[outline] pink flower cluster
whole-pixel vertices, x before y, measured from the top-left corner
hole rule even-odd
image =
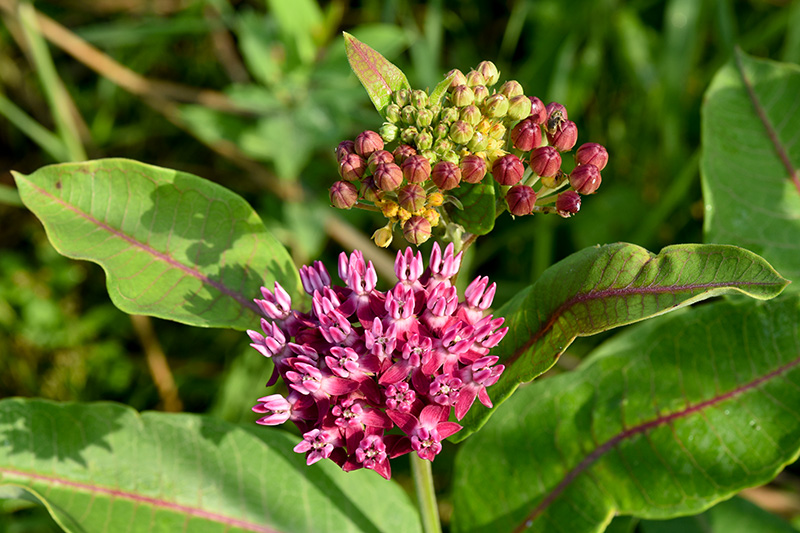
[[[497,287],[485,277],[477,277],[467,288],[461,302],[451,280],[459,270],[462,253],[454,254],[452,243],[443,251],[434,243],[429,268],[424,269],[421,253],[407,249],[397,254],[395,269],[398,282],[387,292],[376,290],[377,274],[359,251],[340,255],[338,269],[344,286],[332,285],[329,273],[320,261],[299,270],[304,289],[312,296],[311,310],[306,313],[293,309],[290,295],[276,282],[273,292],[262,287],[263,299],[255,300],[267,319],[261,319],[262,332],[248,331],[254,349],[272,360],[276,368],[267,385],[275,384],[279,375],[290,388],[287,397],[276,394],[260,398],[253,411],[265,415],[256,422],[266,425],[278,425],[291,419],[303,433],[303,440],[293,450],[306,454],[308,465],[327,457],[347,471],[368,467],[388,479],[391,475],[389,459],[414,451],[423,459],[432,460],[442,449],[441,441],[462,429],[458,423],[448,421],[452,408],[457,419],[462,419],[477,398],[487,407],[493,406],[485,388],[495,383],[504,369],[489,352],[507,333],[502,320],[487,314]]]

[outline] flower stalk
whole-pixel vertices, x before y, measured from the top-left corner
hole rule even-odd
[[[415,488],[422,526],[425,533],[441,533],[441,526],[433,481],[431,462],[421,459],[417,454],[411,454],[410,457],[412,476],[414,480]]]

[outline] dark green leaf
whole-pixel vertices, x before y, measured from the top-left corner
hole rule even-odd
[[[419,531],[419,517],[400,487],[367,470],[345,473],[328,460],[308,468],[304,455],[291,451],[298,438],[271,428],[241,428],[213,418],[188,414],[138,413],[128,407],[109,403],[87,404],[60,404],[41,400],[7,399],[0,401],[0,489],[17,486],[43,503],[59,524],[68,532],[121,531],[259,532],[332,531],[340,532]]]
[[[796,407],[800,402],[800,295],[768,302],[721,302],[653,320],[629,330],[605,343],[578,370],[525,386],[501,408],[483,430],[467,442],[457,456],[454,489],[456,531],[567,531],[574,533],[602,531],[615,514],[661,519],[697,513],[743,489],[768,482],[800,452],[800,419]]]
[[[448,212],[452,221],[463,226],[467,232],[479,235],[484,235],[488,233],[494,228],[495,218],[495,189],[492,180],[488,178],[477,184],[463,183],[457,189],[449,191],[461,204],[462,210],[454,205],[448,207]]]
[[[390,62],[379,53],[351,35],[345,32],[344,36],[346,53],[351,67],[368,94],[375,107],[381,115],[385,116],[385,109],[391,100],[392,93],[400,89],[409,89],[410,86],[405,75],[400,69]]]
[[[520,383],[530,381],[554,365],[558,358],[577,336],[587,336],[664,313],[713,296],[730,293],[743,293],[759,299],[771,298],[780,293],[787,283],[766,261],[749,251],[727,245],[678,245],[665,248],[657,256],[636,245],[619,243],[582,250],[551,267],[533,284],[493,314],[506,317],[509,334],[494,351],[506,368],[499,381],[488,390],[496,406],[509,397]],[[476,404],[462,422],[466,428],[453,438],[461,440],[477,429],[491,415],[491,411]]]
[[[800,67],[752,58],[738,51],[735,58],[719,71],[706,92],[702,118],[702,146],[701,173],[706,206],[705,219],[706,240],[713,242],[724,242],[746,247],[763,256],[788,279],[800,282],[800,145],[797,141],[800,122],[800,107],[797,103],[797,96],[800,92]],[[789,290],[800,291],[800,283],[795,283]]]
[[[754,504],[739,497],[735,497],[720,503],[703,513],[695,516],[683,517],[666,521],[642,521],[640,526],[643,533],[797,533],[796,529],[779,517],[766,511]]]
[[[110,159],[83,163],[54,165],[43,168],[28,176],[14,173],[23,203],[40,218],[54,247],[68,257],[90,260],[101,265],[106,272],[108,290],[114,304],[125,312],[150,315],[198,326],[248,328],[258,324],[258,310],[252,300],[260,296],[259,287],[279,281],[293,296],[300,293],[299,277],[285,249],[269,234],[258,216],[242,198],[221,186],[193,175],[121,159]]]

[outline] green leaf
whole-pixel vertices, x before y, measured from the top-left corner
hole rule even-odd
[[[454,72],[443,80],[437,84],[437,85],[431,93],[429,97],[429,105],[433,106],[436,105],[440,105],[443,99],[457,74]]]
[[[797,104],[797,96],[800,92],[800,66],[751,58],[737,50],[735,57],[717,73],[706,93],[702,113],[702,143],[701,176],[706,207],[705,218],[706,240],[744,246],[763,256],[789,279],[800,281],[800,145],[797,141],[800,108]],[[800,283],[795,283],[789,290],[800,291]]]
[[[245,329],[258,324],[259,312],[252,299],[260,296],[259,288],[279,281],[293,296],[300,293],[299,277],[286,250],[268,233],[259,217],[242,198],[221,186],[190,174],[121,159],[108,159],[82,163],[47,166],[28,176],[13,172],[23,203],[41,219],[54,248],[68,257],[96,262],[106,271],[108,292],[115,305],[125,312],[149,315],[204,327],[230,327]]]
[[[642,521],[640,526],[643,533],[797,533],[796,529],[779,517],[740,497],[734,497],[729,500],[721,502],[702,514],[665,521]]]
[[[375,107],[381,115],[385,118],[385,108],[390,103],[393,92],[402,89],[411,89],[405,75],[400,69],[390,62],[379,53],[351,35],[345,32],[344,36],[346,53],[351,67],[368,94]]]
[[[419,531],[419,518],[402,489],[367,470],[345,473],[329,460],[307,467],[304,455],[291,451],[299,438],[275,429],[258,427],[243,428],[206,416],[152,412],[138,413],[125,406],[108,403],[86,404],[63,404],[40,400],[4,399],[0,403],[0,487],[20,487],[47,506],[56,521],[68,532],[107,531],[145,532],[158,531],[224,532],[335,531],[340,532]]]
[[[546,270],[536,283],[524,290],[493,314],[505,317],[510,332],[493,352],[507,366],[499,381],[488,390],[496,406],[509,397],[520,383],[530,381],[550,368],[576,337],[593,335],[616,327],[646,319],[720,294],[741,293],[760,299],[772,298],[781,292],[787,283],[766,261],[749,251],[727,245],[679,245],[666,247],[657,256],[636,245],[618,243],[610,245],[588,248],[574,254]],[[462,422],[465,428],[452,439],[461,440],[479,428],[493,412],[476,403]]]
[[[452,221],[463,226],[466,231],[478,235],[485,235],[493,229],[496,217],[495,204],[495,189],[492,180],[486,179],[477,184],[463,183],[456,189],[449,191],[462,205],[463,209],[454,206],[448,206],[448,212]]]
[[[465,443],[456,458],[454,490],[455,531],[569,531],[573,533],[602,531],[615,514],[661,519],[697,513],[745,488],[766,483],[798,456],[800,449],[800,419],[796,407],[800,402],[800,295],[766,303],[722,302],[663,317],[632,328],[604,344],[576,371],[540,381],[521,390],[498,411],[484,430]]]

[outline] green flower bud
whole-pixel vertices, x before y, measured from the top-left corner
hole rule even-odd
[[[492,118],[501,118],[505,117],[508,111],[509,103],[507,98],[505,95],[498,93],[486,98],[483,103],[484,114]]]
[[[481,120],[484,117],[476,105],[468,105],[462,109],[460,116],[461,120],[472,126],[476,126]]]
[[[508,80],[501,86],[499,92],[505,95],[509,99],[515,96],[524,94],[524,90],[520,83],[515,80]]]
[[[443,122],[439,122],[435,128],[434,128],[433,132],[435,139],[440,139],[445,137],[448,135],[450,130],[447,124]]]
[[[489,137],[496,140],[502,140],[506,134],[506,127],[502,123],[498,122],[498,123],[493,124],[488,133]]]
[[[459,119],[459,112],[458,108],[454,107],[446,107],[441,110],[440,116],[440,121],[448,125],[455,121]]]
[[[386,118],[389,123],[395,124],[401,120],[401,107],[394,103],[390,103],[386,108]]]
[[[434,119],[439,115],[442,109],[441,105],[437,104],[436,105],[432,105],[427,108],[432,112]]]
[[[464,121],[459,120],[451,125],[449,133],[450,139],[457,144],[466,144],[472,137],[474,133],[473,126]]]
[[[531,111],[531,101],[526,95],[517,95],[509,98],[509,104],[508,117],[515,121],[521,120],[528,117]]]
[[[449,71],[445,77],[445,79],[449,77],[454,74],[455,74],[454,78],[451,83],[449,90],[451,90],[455,87],[466,84],[466,78],[462,72],[458,69],[453,69]]]
[[[450,150],[441,155],[439,159],[440,162],[448,162],[457,165],[459,162],[459,155],[454,151]]]
[[[473,136],[467,144],[467,148],[468,148],[470,152],[480,152],[486,150],[488,143],[489,138],[486,134],[476,131]]]
[[[478,85],[473,87],[472,88],[474,95],[474,103],[479,106],[490,94],[490,93],[487,87],[482,85]]]
[[[424,90],[418,89],[412,91],[410,97],[410,101],[412,105],[419,109],[426,108],[428,104],[428,94]]]
[[[471,87],[481,85],[486,85],[486,81],[484,77],[479,71],[471,70],[466,77],[466,84]]]
[[[413,126],[409,126],[401,131],[400,137],[403,143],[408,144],[413,144],[418,133],[418,129]]]
[[[412,125],[416,123],[417,109],[411,105],[407,105],[401,109],[401,116],[402,120],[405,124]]]
[[[453,142],[447,138],[443,138],[436,141],[433,147],[434,152],[438,153],[441,157],[445,153],[452,150],[454,147]]]
[[[401,89],[394,92],[393,97],[395,103],[401,108],[407,105],[409,101],[409,90],[405,89]]]
[[[391,243],[393,238],[392,231],[390,227],[392,223],[390,223],[374,232],[372,239],[377,246],[384,248],[388,247]]]
[[[380,135],[384,142],[389,143],[395,140],[399,132],[399,128],[394,124],[390,122],[385,122],[382,126],[379,131]]]
[[[474,94],[472,90],[469,86],[465,85],[460,85],[454,89],[451,96],[451,100],[454,105],[458,107],[462,107],[467,106],[472,104],[474,100]]]
[[[429,149],[422,151],[420,155],[421,155],[427,159],[431,165],[432,165],[439,161],[440,159],[439,155],[434,152],[433,150]]]
[[[433,136],[430,131],[426,130],[419,131],[416,136],[414,141],[416,145],[418,150],[425,150],[430,148],[433,144]]]
[[[488,86],[492,86],[497,83],[500,73],[495,64],[490,61],[483,61],[478,65],[476,70],[482,74],[485,80],[485,84]]]
[[[434,117],[434,113],[429,109],[420,109],[417,113],[415,124],[418,128],[422,128],[431,125]]]

